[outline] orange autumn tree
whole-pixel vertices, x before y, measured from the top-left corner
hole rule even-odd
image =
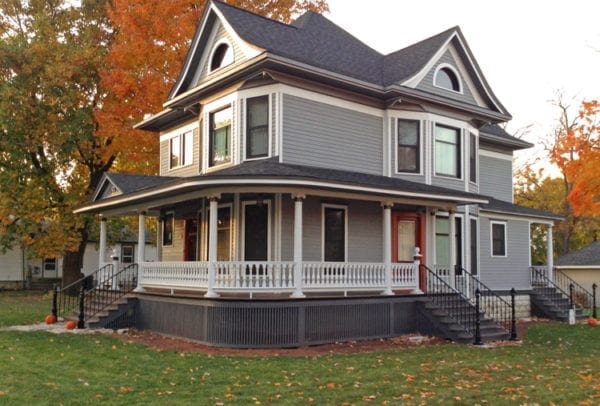
[[[600,216],[600,100],[592,100],[582,102],[576,124],[572,126],[565,136],[558,140],[551,153],[551,159],[566,175],[572,186],[568,198],[572,205],[576,215]]]
[[[102,108],[96,111],[96,117],[99,123],[98,137],[115,139],[106,154],[117,154],[117,170],[151,174],[157,173],[160,141],[154,134],[133,129],[135,123],[141,121],[146,113],[155,113],[161,110],[169,92],[177,77],[194,34],[196,26],[206,4],[206,0],[113,0],[108,13],[115,29],[115,36],[101,72],[101,85],[105,95]],[[226,3],[287,23],[306,10],[320,12],[329,11],[325,0],[231,0]]]

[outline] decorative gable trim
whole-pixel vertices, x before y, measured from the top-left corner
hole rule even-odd
[[[99,183],[99,185],[92,196],[91,201],[94,202],[101,200],[105,198],[117,196],[123,194],[123,192],[118,186],[118,185],[111,180],[107,173],[104,173]]]

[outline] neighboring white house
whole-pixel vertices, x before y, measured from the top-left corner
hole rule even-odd
[[[579,250],[566,254],[557,259],[555,268],[561,271],[574,280],[587,290],[591,292],[593,283],[600,285],[600,241],[595,241]]]

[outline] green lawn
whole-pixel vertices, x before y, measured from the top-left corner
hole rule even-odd
[[[451,344],[432,347],[403,349],[347,355],[329,355],[305,357],[276,356],[270,357],[208,356],[197,353],[160,352],[100,334],[90,335],[8,332],[0,332],[0,404],[76,404],[87,403],[120,404],[294,404],[429,404],[600,404],[600,327],[594,328],[584,325],[547,324],[531,327],[523,345],[485,348]],[[4,309],[0,308],[0,320],[4,317]]]
[[[52,303],[52,292],[20,291],[0,291],[0,327],[15,325],[29,324],[42,321],[44,320],[45,316],[51,313]]]

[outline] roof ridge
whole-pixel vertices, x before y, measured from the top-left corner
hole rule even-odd
[[[419,41],[385,55],[386,57],[394,55],[425,43],[443,36],[455,31],[460,30],[460,26],[456,25],[452,27]]]
[[[221,6],[225,6],[228,8],[232,9],[249,14],[262,19],[266,20],[270,22],[276,23],[289,28],[297,29],[299,28],[293,25],[294,24],[289,24],[254,12],[240,7],[229,4],[221,0],[210,0],[213,4],[217,4]],[[315,13],[310,10],[307,11],[297,18],[300,18],[309,12]]]

